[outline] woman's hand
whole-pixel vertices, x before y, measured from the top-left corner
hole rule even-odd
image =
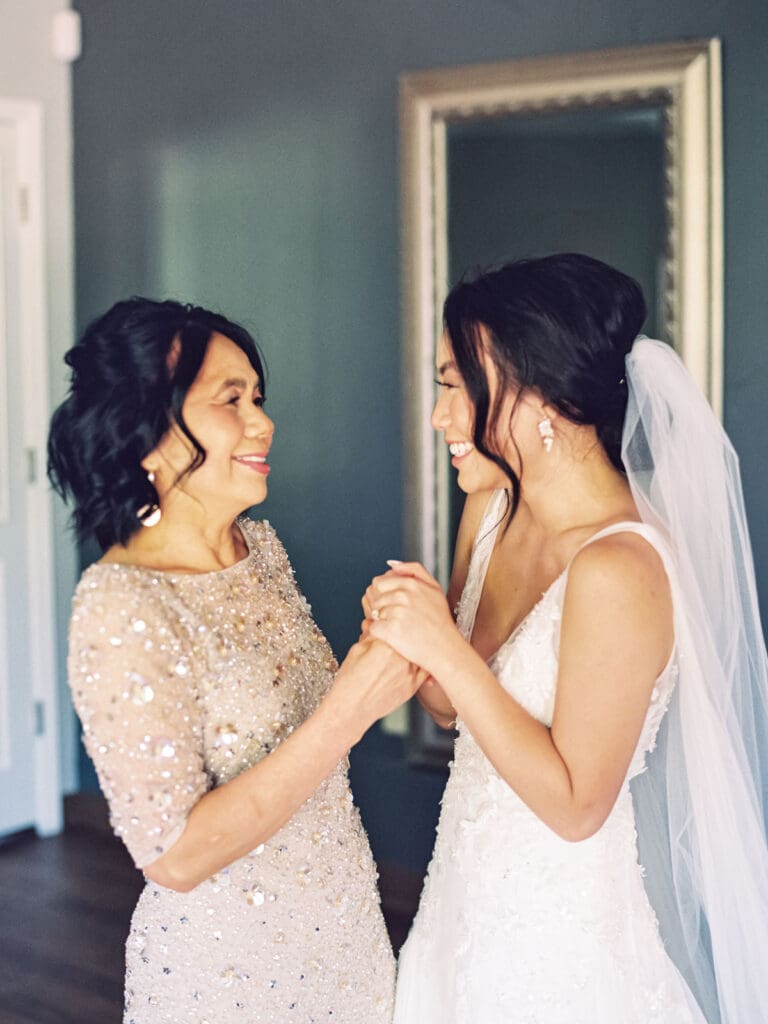
[[[438,653],[444,653],[446,645],[456,640],[462,642],[445,597],[439,584],[420,563],[393,563],[391,571],[375,578],[366,591],[362,604],[367,616],[366,632],[368,636],[385,642],[405,658],[419,666],[432,676],[437,676]]]
[[[361,599],[361,603],[365,616],[361,624],[360,631],[360,640],[371,639],[370,628],[374,620],[371,616],[372,610],[369,599],[369,593],[372,591],[370,585]],[[419,668],[417,670],[421,681],[417,691],[417,695],[422,702],[425,691],[436,687],[436,681],[426,670]]]
[[[224,784],[208,791],[192,808],[183,833],[169,850],[143,868],[148,878],[162,885],[184,893],[275,834],[308,798],[374,722],[410,698],[422,681],[418,670],[381,642],[369,640],[354,645],[335,677],[334,683],[316,710],[268,755]]]
[[[372,638],[367,638],[359,641],[352,647],[336,675],[330,697],[337,701],[342,701],[342,714],[353,719],[358,725],[360,736],[376,721],[390,713],[414,695],[426,678],[426,674],[402,657],[391,647]]]

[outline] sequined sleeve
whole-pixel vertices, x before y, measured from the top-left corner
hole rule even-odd
[[[173,609],[172,594],[164,592],[163,580],[144,571],[113,565],[96,565],[85,573],[75,594],[70,630],[68,671],[75,707],[82,723],[85,745],[95,764],[101,787],[108,801],[113,830],[123,840],[138,867],[146,866],[170,848],[182,833],[190,810],[211,785],[204,768],[202,726],[188,636]]]

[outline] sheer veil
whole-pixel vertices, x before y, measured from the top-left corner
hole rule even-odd
[[[710,1024],[757,1024],[768,1020],[768,862],[764,788],[768,773],[768,664],[760,622],[753,565],[736,453],[701,392],[673,350],[663,343],[639,337],[625,363],[629,397],[623,437],[623,459],[641,519],[660,528],[671,541],[674,563],[671,567],[679,673],[677,686],[647,770],[633,781],[641,861],[645,869],[646,885],[667,949],[689,985]]]

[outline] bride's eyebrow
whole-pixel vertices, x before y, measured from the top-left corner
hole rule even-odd
[[[441,376],[450,370],[458,371],[455,363],[452,359],[443,363],[437,368],[437,372],[439,376]]]

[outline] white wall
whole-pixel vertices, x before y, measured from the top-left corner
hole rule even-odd
[[[69,5],[68,0],[0,0],[0,97],[41,101],[44,113],[47,310],[50,394],[50,410],[60,401],[64,391],[63,354],[73,341],[74,252],[73,245],[71,67],[53,58],[50,45],[52,16]],[[66,687],[65,670],[66,631],[70,597],[75,582],[76,566],[75,549],[71,535],[65,527],[66,513],[57,500],[54,533],[57,614],[58,665],[60,697],[60,743],[63,787],[67,793],[76,787],[77,732]]]

